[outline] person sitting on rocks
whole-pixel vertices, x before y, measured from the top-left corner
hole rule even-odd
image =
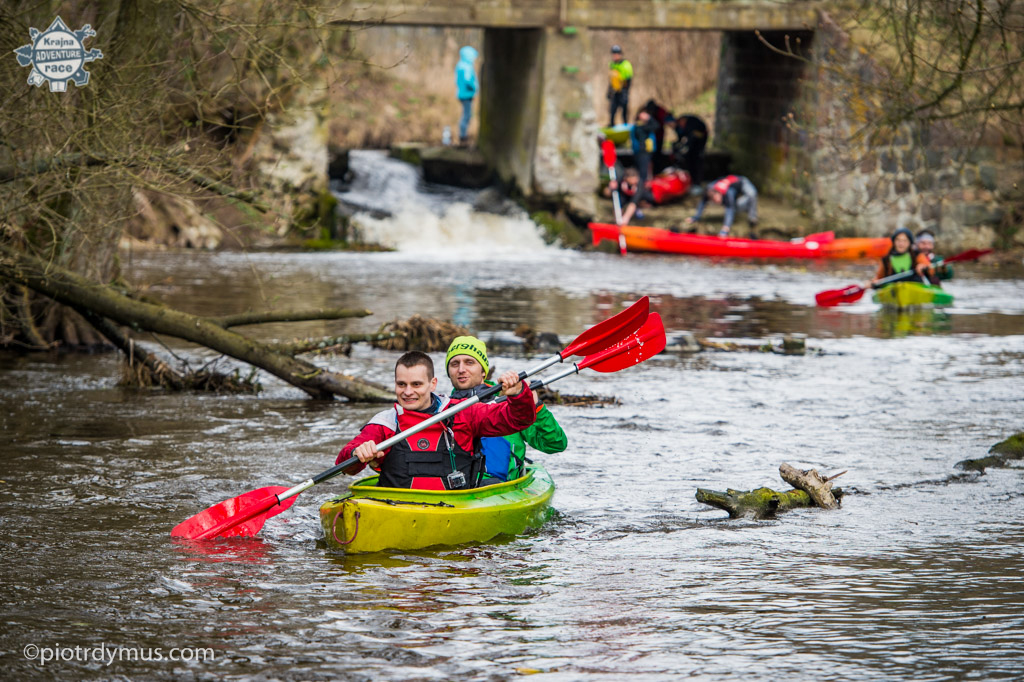
[[[661,205],[676,200],[685,196],[691,185],[690,175],[686,172],[672,167],[668,167],[654,177],[646,186],[648,201],[642,200],[637,192],[632,194],[624,209],[620,225],[628,225],[634,215],[639,218],[644,218],[641,208],[653,205]]]

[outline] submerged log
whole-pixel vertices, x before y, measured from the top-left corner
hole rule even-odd
[[[822,478],[815,470],[805,471],[799,470],[784,462],[780,467],[780,476],[795,487],[792,491],[780,492],[764,487],[749,491],[741,491],[730,489],[723,492],[699,488],[695,498],[700,502],[726,510],[732,518],[746,517],[759,519],[772,517],[778,512],[793,508],[817,506],[828,509],[838,508],[843,493],[840,488],[832,489],[832,481],[847,472],[844,471],[828,478]]]
[[[269,372],[315,398],[329,399],[336,395],[359,401],[388,402],[393,401],[393,395],[383,387],[324,369],[222,326],[222,322],[190,314],[158,304],[131,298],[113,287],[97,283],[52,263],[48,263],[0,243],[0,279],[25,286],[71,308],[138,330],[143,330],[175,337],[201,345]]]
[[[771,340],[761,343],[745,343],[716,341],[705,338],[694,338],[699,350],[701,348],[717,351],[736,352],[759,352],[792,355],[805,355],[807,351],[805,340],[801,337],[789,335],[783,337],[778,345]]]
[[[762,519],[774,517],[776,513],[795,508],[816,506],[810,496],[803,490],[796,489],[780,492],[765,487],[749,491],[740,491],[728,489],[724,492],[698,488],[696,495],[697,501],[725,510],[729,513],[730,518],[745,518]],[[843,493],[841,488],[836,488],[831,492],[837,500],[842,498]]]

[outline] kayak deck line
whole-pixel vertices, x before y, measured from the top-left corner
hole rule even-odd
[[[364,553],[389,549],[408,550],[440,545],[457,545],[469,542],[485,542],[499,535],[517,535],[543,524],[551,514],[550,503],[555,487],[548,473],[540,465],[531,465],[524,476],[514,480],[466,490],[419,490],[376,487],[377,475],[365,478],[351,485],[349,493],[329,499],[320,508],[321,523],[329,549],[348,553]]]

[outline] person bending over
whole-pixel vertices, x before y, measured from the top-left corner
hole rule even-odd
[[[752,238],[756,238],[755,233],[758,221],[757,204],[757,190],[751,181],[743,176],[730,175],[718,179],[711,183],[701,198],[694,216],[687,218],[685,222],[690,225],[700,221],[708,201],[721,205],[726,209],[722,228],[718,236],[724,237],[728,235],[735,218],[737,211],[746,212]]]

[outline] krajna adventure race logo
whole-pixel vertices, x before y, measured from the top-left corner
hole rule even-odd
[[[88,83],[90,75],[83,67],[84,63],[103,58],[102,52],[98,49],[85,50],[84,39],[97,35],[88,23],[79,31],[71,31],[58,15],[46,31],[41,32],[35,28],[28,29],[33,42],[18,48],[14,51],[21,66],[31,66],[32,70],[28,79],[28,84],[39,87],[43,82],[49,81],[51,92],[66,92],[69,79],[81,88]]]

